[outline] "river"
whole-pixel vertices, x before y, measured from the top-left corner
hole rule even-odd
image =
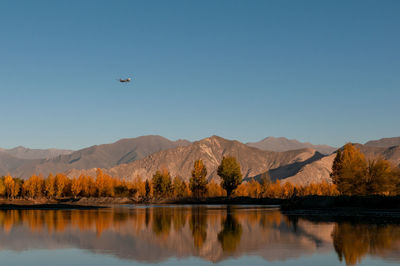
[[[151,264],[164,265],[207,265],[211,264],[226,265],[386,265],[396,265],[400,263],[400,224],[385,219],[370,221],[363,219],[320,219],[316,217],[309,219],[301,217],[283,215],[278,208],[255,206],[199,206],[165,205],[159,206],[134,205],[112,208],[89,210],[14,210],[0,211],[0,260],[3,265],[97,265],[147,265]]]

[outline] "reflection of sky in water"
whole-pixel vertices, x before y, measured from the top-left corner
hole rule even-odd
[[[214,263],[222,265],[340,265],[338,255],[342,256],[342,263],[367,265],[398,264],[400,256],[400,226],[395,224],[369,224],[321,222],[312,222],[302,218],[288,218],[275,209],[247,206],[238,208],[221,206],[168,206],[168,207],[108,209],[81,211],[0,211],[0,260],[3,265],[125,265],[157,264],[166,265],[208,265]]]
[[[167,260],[157,264],[133,261],[129,260],[122,260],[109,255],[99,254],[94,255],[92,253],[77,249],[48,250],[32,250],[21,252],[4,251],[0,252],[0,260],[3,265],[23,265],[60,266],[83,265],[87,266],[112,265],[116,266],[141,265],[161,265],[168,266],[181,265],[196,266],[210,265],[214,264],[196,257],[191,257],[184,259],[171,258]],[[246,265],[250,266],[263,265],[278,265],[282,266],[287,265],[324,266],[336,265],[340,264],[335,253],[331,252],[326,254],[317,254],[300,258],[283,261],[278,261],[268,262],[259,257],[251,256],[245,256],[235,259],[230,259],[217,263],[217,265],[226,266],[239,266]],[[367,257],[363,260],[361,265],[367,266],[386,265],[399,265],[395,262],[389,262]]]

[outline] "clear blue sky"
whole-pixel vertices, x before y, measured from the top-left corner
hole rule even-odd
[[[0,114],[0,147],[8,148],[20,145],[36,148],[58,147],[75,149],[95,144],[107,143],[122,138],[151,134],[158,134],[173,139],[183,138],[197,140],[214,134],[246,142],[259,140],[267,136],[283,136],[300,140],[339,146],[348,141],[361,142],[377,138],[400,135],[400,0],[373,1],[232,1],[110,1],[2,1],[0,3]],[[131,84],[120,84],[116,79],[133,75],[136,79]]]

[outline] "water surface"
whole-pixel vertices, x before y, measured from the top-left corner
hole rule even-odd
[[[321,265],[396,265],[400,263],[400,224],[377,220],[371,222],[361,219],[342,220],[313,218],[312,220],[295,216],[285,216],[276,208],[252,206],[129,206],[119,208],[92,210],[19,210],[0,211],[0,261],[6,265],[139,265],[143,264],[178,265]]]

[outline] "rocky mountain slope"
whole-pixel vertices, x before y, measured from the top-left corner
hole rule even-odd
[[[10,155],[10,150],[0,150],[0,176],[8,173],[18,177],[26,178],[33,174],[42,174],[46,176],[50,173],[65,172],[70,176],[77,176],[83,172],[94,176],[97,168],[102,168],[106,172],[116,177],[131,178],[138,176],[145,178],[151,178],[156,171],[164,167],[168,168],[173,176],[179,175],[188,181],[195,160],[202,159],[207,167],[209,179],[218,178],[216,170],[223,157],[229,155],[234,156],[239,160],[244,179],[259,178],[262,173],[268,172],[272,180],[278,179],[298,184],[317,183],[330,180],[329,176],[335,154],[325,155],[311,148],[305,148],[281,152],[258,149],[237,141],[228,140],[217,136],[213,136],[193,143],[184,140],[172,141],[160,136],[144,136],[136,138],[123,139],[111,144],[97,145],[66,154],[62,154],[48,159],[31,159],[42,156],[53,156],[49,150],[34,150],[18,147],[11,152],[15,156]],[[355,144],[369,158],[375,158],[380,156],[396,165],[400,165],[400,145],[393,146],[398,138],[391,138],[389,142],[387,139],[369,142],[365,145]],[[286,148],[298,146],[285,145]]]
[[[277,138],[275,137],[268,137],[258,142],[250,142],[246,144],[249,146],[258,148],[262,150],[275,151],[280,152],[299,149],[305,148],[309,148],[314,149],[323,154],[330,154],[336,150],[336,148],[326,145],[314,145],[308,142],[300,142],[296,140],[292,140],[282,137]]]
[[[26,161],[11,171],[14,175],[26,178],[34,173],[39,174],[48,175],[49,173],[64,172],[71,169],[86,169],[96,167],[103,168],[107,168],[141,159],[149,155],[162,150],[188,145],[190,142],[184,140],[172,141],[160,136],[144,136],[140,137],[127,139],[122,139],[114,143],[109,144],[97,145],[76,151],[66,155],[60,155],[56,158],[39,160],[34,160]]]
[[[379,157],[381,157],[385,159],[390,161],[396,165],[400,165],[400,146],[382,147],[368,146],[360,144],[355,144],[356,147],[360,149],[360,151],[364,153],[365,154],[367,159],[373,159]]]
[[[305,163],[309,163],[322,157],[323,156],[313,149],[302,149],[283,152],[262,151],[262,150],[248,146],[240,142],[229,140],[217,136],[214,136],[195,142],[191,145],[178,147],[173,149],[165,150],[153,154],[141,160],[138,160],[128,164],[122,164],[105,170],[105,172],[113,176],[124,178],[134,178],[137,176],[147,179],[151,178],[156,171],[164,167],[168,168],[172,176],[180,176],[186,180],[190,178],[191,172],[193,168],[194,161],[199,159],[203,160],[208,172],[208,179],[218,178],[216,171],[219,164],[224,156],[235,156],[239,161],[244,178],[249,178],[254,177],[268,170],[273,169],[279,172],[279,178],[284,178],[289,176],[297,171],[291,168],[279,171],[283,167],[288,165],[293,166]],[[90,169],[85,171],[73,170],[68,172],[70,176],[76,176],[82,173],[95,175],[96,169]]]
[[[332,167],[333,161],[336,155],[337,154],[330,154],[332,155],[322,157],[320,159],[310,163],[301,168],[298,172],[291,176],[283,180],[283,182],[291,182],[292,184],[303,185],[308,185],[314,183],[331,182],[330,174],[332,171]]]
[[[319,183],[324,181],[331,182],[330,175],[334,158],[335,158],[336,154],[331,154],[333,155],[326,156],[305,165],[294,175],[284,180],[284,182],[289,181],[295,184],[302,184]],[[400,166],[400,146],[379,147],[375,146],[366,145],[358,144],[353,144],[363,153],[364,153],[367,159],[375,159],[379,157],[390,161],[395,165]]]

